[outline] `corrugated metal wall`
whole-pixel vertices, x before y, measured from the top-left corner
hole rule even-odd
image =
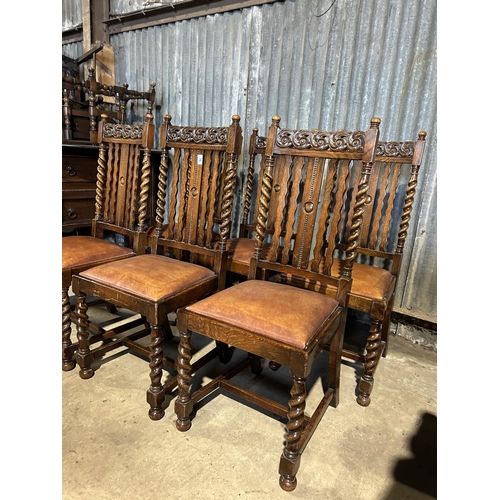
[[[164,6],[166,4],[173,6],[177,4],[184,3],[190,0],[169,0],[165,1],[146,0],[109,0],[110,15],[121,15],[135,12],[156,7]]]
[[[115,50],[115,77],[117,85],[125,82],[136,90],[147,90],[150,81],[157,82],[156,123],[160,123],[164,113],[172,114],[174,124],[228,126],[233,113],[241,116],[245,139],[256,126],[264,135],[274,113],[280,115],[283,127],[332,130],[339,128],[366,130],[373,115],[381,118],[381,140],[416,140],[419,130],[428,131],[428,142],[421,170],[420,181],[406,246],[403,268],[396,295],[395,310],[419,318],[437,323],[436,257],[437,251],[436,191],[437,143],[436,106],[436,0],[288,0],[114,35],[109,39]],[[240,187],[246,155],[240,159]]]
[[[62,0],[62,30],[73,28],[82,24],[82,4],[81,0]]]
[[[83,42],[74,42],[76,43],[66,44],[62,46],[62,54],[73,59],[77,59],[79,57],[83,54]]]

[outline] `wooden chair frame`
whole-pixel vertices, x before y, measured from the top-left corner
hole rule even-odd
[[[248,281],[234,285],[210,297],[178,310],[178,327],[181,338],[178,351],[178,378],[179,394],[175,404],[178,431],[187,431],[191,426],[195,405],[217,389],[226,390],[251,403],[287,419],[285,445],[280,462],[280,486],[287,491],[295,490],[301,455],[329,405],[338,405],[340,370],[340,358],[353,262],[355,258],[378,135],[379,118],[372,119],[370,129],[361,137],[355,133],[347,133],[340,139],[347,149],[341,152],[334,140],[335,133],[292,131],[280,128],[280,117],[274,116],[268,132],[265,154],[265,168],[259,200],[259,209],[255,238],[255,251],[250,263]],[[191,341],[192,331],[248,352],[248,358],[222,375],[191,393],[192,370],[191,363]],[[245,387],[235,384],[231,379],[245,367],[250,366],[255,374],[262,371],[261,358],[271,359],[290,368],[293,381],[288,408]],[[305,415],[306,381],[315,359],[328,343],[330,347],[327,391],[311,417]],[[348,244],[340,273],[327,266],[320,269],[321,249],[332,258],[336,248],[335,241],[341,225],[324,223],[330,216],[328,209],[333,204],[337,215],[347,214],[346,232]],[[328,296],[265,279],[275,273],[291,274],[305,280],[312,278],[335,288],[337,293],[334,302],[326,302]],[[337,177],[337,171],[353,161],[363,161],[363,166],[355,198],[346,211],[346,175]],[[273,209],[276,213],[274,230],[270,231],[268,220],[273,190],[279,194]],[[279,304],[286,304],[278,311],[291,310],[297,323],[276,320]],[[303,336],[303,322],[314,321],[319,316],[321,323],[307,329],[307,337],[297,337],[297,330]],[[300,314],[296,313],[299,301],[290,308],[286,300],[294,297],[301,300]],[[298,188],[305,169],[306,186],[301,196]],[[264,259],[262,250],[265,239],[270,245]],[[321,203],[326,195],[330,203]],[[292,157],[296,159],[291,173]],[[330,169],[331,161],[335,161],[335,167]],[[318,227],[316,235],[312,227]]]
[[[92,225],[91,236],[63,236],[62,241],[62,369],[67,372],[75,367],[74,354],[79,345],[71,341],[71,322],[77,322],[77,316],[70,303],[69,292],[72,276],[96,265],[130,257],[146,251],[147,235],[147,212],[151,171],[151,150],[154,139],[153,115],[147,114],[145,124],[135,125],[118,125],[107,122],[107,115],[103,115],[99,127],[99,154],[97,166],[96,201],[96,210]],[[90,323],[89,330],[92,334],[91,343],[97,342],[117,333],[116,329],[106,332],[97,325]],[[119,327],[120,331],[139,326],[141,321],[135,321]],[[120,235],[124,242],[119,244],[108,239],[108,235]]]
[[[419,168],[424,151],[426,132],[421,131],[416,142],[408,141],[378,142],[377,150],[370,188],[367,198],[365,220],[359,244],[357,260],[367,260],[387,270],[385,280],[389,282],[383,296],[376,300],[368,294],[358,290],[356,276],[362,272],[363,265],[355,261],[353,271],[353,287],[349,294],[349,305],[351,309],[369,313],[372,321],[365,347],[365,353],[361,353],[344,345],[343,357],[364,364],[364,369],[358,385],[357,402],[362,406],[368,406],[371,401],[370,395],[373,389],[375,372],[381,356],[386,356],[396,286],[401,267],[404,247],[417,185]],[[248,271],[250,259],[248,235],[255,232],[258,213],[253,208],[255,164],[260,154],[261,174],[267,138],[258,136],[258,130],[254,128],[249,147],[249,163],[245,186],[244,209],[238,238],[228,241],[229,255],[228,270],[244,276]],[[412,170],[407,174],[406,193],[403,201],[395,199],[397,190],[402,191],[403,187],[398,182],[405,164]],[[291,280],[284,276],[284,281],[297,286],[305,285],[295,278]],[[305,286],[313,290],[317,284],[307,281]],[[269,365],[274,369],[279,369],[279,363],[272,361]],[[400,224],[396,238],[390,234],[394,234],[396,224]],[[262,180],[260,174],[259,187]],[[393,276],[389,280],[388,273]]]
[[[185,127],[171,125],[171,115],[165,115],[160,132],[161,160],[159,177],[155,228],[148,233],[148,240],[152,254],[139,256],[89,270],[73,278],[72,284],[77,300],[79,350],[76,355],[82,378],[93,376],[92,362],[99,349],[90,350],[86,299],[86,295],[94,295],[117,306],[124,307],[143,316],[150,326],[149,346],[128,342],[129,349],[149,357],[151,383],[147,391],[150,419],[157,420],[164,416],[163,403],[166,395],[174,389],[177,382],[174,376],[163,384],[162,379],[164,368],[176,369],[175,361],[166,357],[163,352],[164,339],[171,334],[167,315],[177,309],[223,288],[225,283],[226,261],[225,243],[231,218],[237,163],[242,141],[239,115],[234,115],[230,127]],[[211,239],[212,227],[215,223],[214,209],[220,190],[224,194],[220,225],[220,240],[218,248],[213,248]],[[224,362],[224,346],[219,345],[200,359],[197,366],[201,366],[218,354]],[[203,191],[207,181],[210,183],[210,195]],[[172,172],[172,179],[167,187],[169,165]],[[170,149],[175,153],[168,157]]]

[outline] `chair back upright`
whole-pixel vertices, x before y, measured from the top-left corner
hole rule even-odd
[[[352,267],[360,236],[366,200],[379,132],[380,119],[374,117],[367,131],[346,132],[342,130],[336,132],[293,130],[280,128],[280,117],[274,116],[266,138],[265,163],[260,194],[255,239],[255,252],[250,264],[249,278],[256,278],[258,268],[299,278],[317,280],[322,284],[336,287],[338,302],[345,303],[351,282]],[[332,263],[341,250],[344,264],[339,271]],[[351,175],[355,161],[360,163],[359,175],[353,178]],[[264,242],[270,246],[264,258],[261,253]],[[337,244],[345,240],[346,245],[342,250]]]
[[[178,258],[209,266],[219,274],[222,270],[223,263],[222,259],[226,252],[226,243],[230,233],[236,178],[236,169],[242,145],[242,132],[239,122],[241,117],[233,115],[231,125],[227,127],[206,127],[177,126],[172,124],[170,115],[165,115],[160,132],[161,159],[158,188],[155,231],[151,246],[153,252],[170,254]],[[224,280],[222,279],[220,286],[222,290]]]
[[[252,238],[256,227],[258,213],[255,209],[262,184],[262,174],[264,171],[264,156],[266,144],[266,136],[258,136],[258,129],[254,128],[250,137],[248,152],[248,167],[245,179],[244,189],[242,218],[238,232],[238,238]],[[257,177],[258,181],[254,181]]]
[[[147,212],[150,186],[151,170],[151,151],[154,141],[154,131],[153,116],[148,113],[145,122],[137,125],[132,125],[108,123],[106,115],[102,115],[98,130],[99,150],[97,173],[95,212],[95,216],[92,223],[92,236],[103,238],[109,233],[123,236],[125,246],[132,246],[137,253],[146,241],[146,230],[148,226]]]

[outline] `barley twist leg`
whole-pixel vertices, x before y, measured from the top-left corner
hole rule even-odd
[[[69,287],[63,287],[62,290],[62,371],[71,371],[75,366],[75,362],[73,359],[74,349],[74,345],[71,340],[71,323],[69,293],[68,295]]]
[[[191,332],[180,332],[180,342],[178,348],[178,354],[177,367],[178,373],[177,377],[179,390],[179,394],[175,404],[175,411],[177,415],[176,428],[182,432],[188,431],[191,426],[191,421],[190,417],[192,410],[192,402],[190,396],[191,370],[191,346],[190,342]]]
[[[382,322],[379,320],[372,320],[368,338],[367,341],[364,368],[364,372],[359,383],[357,401],[360,406],[368,406],[371,401],[370,395],[372,391],[374,382],[374,374],[379,361],[381,352],[380,348],[381,344],[381,334]]]
[[[279,468],[280,474],[279,484],[282,489],[286,491],[292,491],[296,488],[297,484],[296,474],[300,465],[300,441],[304,427],[304,415],[306,404],[306,378],[302,378],[294,376],[292,389],[290,390],[291,398],[289,401],[288,422],[286,425],[285,447],[282,454]]]
[[[158,324],[152,324],[151,328],[149,349],[150,351],[150,376],[151,384],[147,392],[147,401],[150,405],[149,416],[152,420],[160,420],[164,415],[164,409],[161,407],[165,399],[165,389],[161,382],[163,371],[163,336],[162,325]]]
[[[77,328],[78,348],[76,354],[76,360],[80,367],[79,376],[83,379],[90,379],[94,374],[94,370],[90,367],[93,360],[93,354],[90,350],[90,344],[89,340],[90,336],[88,331],[89,323],[87,312],[88,308],[85,299],[85,294],[80,293],[77,297]]]

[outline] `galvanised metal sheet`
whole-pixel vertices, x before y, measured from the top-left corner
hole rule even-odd
[[[62,0],[62,27],[63,31],[69,29],[82,25],[82,4],[81,0]]]
[[[72,59],[76,59],[82,55],[83,53],[83,42],[81,41],[79,42],[75,42],[62,45],[62,53],[63,55],[71,58]]]
[[[164,112],[172,115],[174,124],[206,125],[220,126],[229,124],[233,114],[240,114],[245,139],[249,139],[253,126],[264,136],[274,114],[279,114],[286,128],[366,130],[373,115],[382,118],[380,140],[416,140],[420,129],[428,132],[427,145],[420,173],[420,179],[407,240],[402,271],[396,294],[395,310],[437,323],[437,272],[436,169],[437,165],[436,86],[436,0],[287,0],[118,34],[109,38],[115,49],[115,81],[139,90],[147,90],[150,81],[157,82],[155,120],[159,127]],[[238,187],[241,191],[246,158],[246,153],[240,158]],[[136,117],[144,114],[138,105]],[[239,205],[235,215],[240,216]]]
[[[190,0],[166,0],[161,1],[149,0],[109,0],[110,15],[122,15],[152,8],[159,7],[167,5],[171,6],[175,6],[175,4],[184,3]]]

